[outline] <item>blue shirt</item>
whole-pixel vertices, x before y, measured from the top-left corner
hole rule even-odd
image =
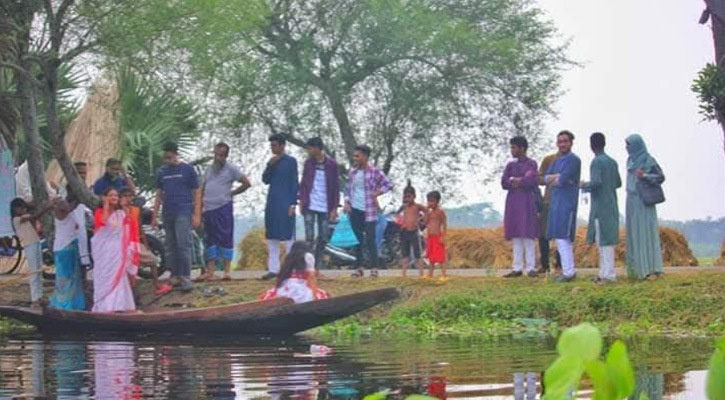
[[[185,163],[180,163],[175,166],[165,166],[160,168],[157,175],[157,188],[163,192],[163,212],[165,217],[170,216],[182,216],[187,215],[191,216],[193,212],[193,190],[199,188],[197,173],[193,167]]]
[[[93,191],[95,195],[99,196],[103,195],[105,191],[109,188],[113,188],[120,192],[123,189],[127,187],[125,179],[119,176],[113,179],[107,174],[105,174],[95,182],[93,186]]]

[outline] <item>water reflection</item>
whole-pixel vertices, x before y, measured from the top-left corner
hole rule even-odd
[[[464,398],[534,400],[540,398],[542,386],[542,372],[555,357],[554,343],[550,340],[489,340],[467,339],[417,340],[356,339],[324,343],[336,349],[334,357],[312,358],[306,354],[313,339],[302,337],[282,339],[241,339],[197,337],[153,338],[91,338],[87,340],[55,338],[34,338],[10,340],[0,343],[0,398],[16,397],[74,399],[201,398],[224,399],[356,399],[383,389],[391,389],[400,397],[413,393],[428,393],[440,398]],[[697,370],[705,369],[711,345],[708,341],[660,342],[632,343],[630,347],[636,366],[637,398],[644,392],[653,400],[673,398],[677,395],[695,399],[704,381]],[[579,395],[586,397],[592,393],[586,385]]]

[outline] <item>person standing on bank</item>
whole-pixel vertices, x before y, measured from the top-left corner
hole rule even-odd
[[[538,215],[539,241],[539,248],[541,263],[541,268],[538,273],[547,274],[550,272],[550,240],[547,235],[548,223],[548,216],[550,208],[551,198],[551,190],[552,186],[544,183],[544,177],[549,168],[559,157],[559,152],[546,155],[539,166],[538,177],[540,185],[545,185],[545,189],[541,201],[542,201],[541,208]],[[555,267],[560,268],[561,264],[558,250],[556,252],[556,262]]]
[[[118,192],[125,188],[131,189],[136,194],[136,186],[132,178],[127,173],[120,160],[111,158],[106,161],[106,173],[96,181],[93,186],[93,192],[96,196],[100,196],[110,187],[114,188]]]
[[[520,277],[525,273],[530,277],[538,277],[535,268],[535,239],[538,235],[538,217],[535,192],[538,188],[538,174],[536,162],[526,156],[528,142],[524,136],[516,136],[510,140],[511,152],[514,160],[508,163],[504,171],[501,182],[503,189],[507,191],[507,195],[504,222],[504,229],[506,240],[513,241],[513,271],[503,276],[509,278]]]
[[[280,242],[284,243],[287,253],[288,253],[294,241],[295,235],[295,212],[299,188],[297,159],[285,153],[286,139],[283,135],[276,134],[269,137],[270,146],[273,155],[267,164],[262,177],[263,182],[269,186],[265,211],[265,218],[266,238],[268,250],[268,272],[261,279],[266,280],[276,278],[280,271],[280,255],[279,248]]]
[[[580,178],[581,162],[578,156],[572,152],[574,136],[571,132],[564,130],[557,137],[557,144],[560,156],[549,168],[544,178],[546,184],[552,185],[551,202],[548,218],[547,237],[556,240],[557,248],[561,257],[563,274],[557,277],[557,282],[572,282],[576,277],[575,261],[573,251],[573,243],[575,239],[576,229]]]
[[[313,249],[316,262],[316,272],[321,267],[324,248],[328,240],[329,230],[329,222],[337,220],[337,209],[340,204],[340,189],[339,168],[335,159],[326,155],[324,149],[324,144],[321,138],[315,137],[308,140],[305,145],[307,152],[309,156],[304,165],[299,193],[300,207],[304,218],[306,242]],[[315,226],[317,226],[317,235],[315,238]]]
[[[665,180],[662,170],[655,159],[648,152],[641,135],[633,134],[626,139],[628,153],[626,194],[627,260],[628,274],[631,278],[640,280],[656,278],[663,274],[661,245],[659,233],[657,212],[655,204],[648,205],[643,198],[640,185],[644,183],[653,186],[660,186]]]
[[[612,283],[616,281],[615,258],[615,248],[619,241],[619,211],[616,192],[622,184],[617,162],[604,152],[606,141],[604,134],[598,132],[591,135],[590,140],[591,148],[595,155],[590,167],[590,182],[580,182],[582,190],[591,194],[591,203],[587,239],[588,243],[596,243],[599,251],[599,273],[594,282],[600,284]]]
[[[223,281],[231,280],[231,261],[233,257],[234,249],[233,237],[234,233],[234,216],[233,197],[246,191],[251,187],[250,181],[240,169],[227,161],[231,148],[223,141],[214,146],[214,160],[211,166],[206,170],[202,187],[203,219],[206,247],[205,254],[207,263],[205,272],[196,279],[200,281],[217,279],[215,272],[218,258],[224,259],[224,272]],[[239,182],[240,186],[233,190],[234,182]]]
[[[165,249],[167,266],[172,272],[174,286],[181,284],[182,291],[191,291],[193,287],[190,280],[191,266],[192,229],[201,226],[201,196],[196,170],[190,165],[179,161],[178,146],[174,143],[167,143],[164,147],[164,153],[163,160],[165,165],[159,169],[156,182],[157,187],[153,210],[152,225],[154,229],[158,229],[157,219],[159,210],[163,203],[163,221],[165,233]]]
[[[367,249],[371,271],[371,277],[378,277],[379,259],[376,240],[376,227],[379,211],[378,196],[390,192],[394,186],[381,170],[369,164],[369,158],[371,154],[371,148],[366,145],[360,145],[355,148],[353,156],[354,165],[349,174],[348,184],[345,196],[345,210],[349,215],[351,224],[359,243],[356,249],[356,264],[357,270],[352,277],[364,277],[364,271],[362,267],[364,262],[363,245]]]

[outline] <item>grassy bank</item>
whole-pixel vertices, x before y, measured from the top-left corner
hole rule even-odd
[[[725,328],[725,273],[672,274],[654,282],[634,282],[624,281],[610,286],[598,286],[583,279],[571,284],[554,284],[542,279],[527,279],[508,280],[492,277],[453,277],[446,285],[414,279],[388,278],[355,280],[351,278],[322,281],[320,285],[335,296],[383,287],[395,286],[403,288],[403,297],[400,301],[382,306],[320,329],[317,333],[354,335],[361,334],[469,335],[492,336],[526,333],[548,333],[586,321],[594,323],[607,333],[623,336],[638,334],[675,335],[720,335]],[[199,307],[228,304],[254,300],[270,283],[253,280],[238,281],[197,285],[197,289],[191,294],[173,293],[156,300],[148,294],[142,296],[140,304],[146,311],[176,307]],[[0,304],[18,304],[27,298],[27,284],[5,289],[0,294]],[[150,293],[149,283],[143,281],[138,291]]]

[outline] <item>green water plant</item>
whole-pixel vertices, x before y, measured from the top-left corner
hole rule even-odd
[[[595,390],[593,398],[597,400],[616,400],[625,399],[635,391],[635,382],[634,371],[628,355],[626,345],[621,341],[616,341],[611,347],[605,358],[601,358],[603,343],[602,335],[598,329],[589,323],[584,323],[563,332],[557,344],[558,358],[546,371],[544,380],[546,389],[544,400],[557,400],[570,398],[570,393],[576,392],[582,378],[586,375],[593,385]]]
[[[715,351],[710,360],[706,386],[708,398],[711,400],[725,400],[725,336],[717,344]]]

